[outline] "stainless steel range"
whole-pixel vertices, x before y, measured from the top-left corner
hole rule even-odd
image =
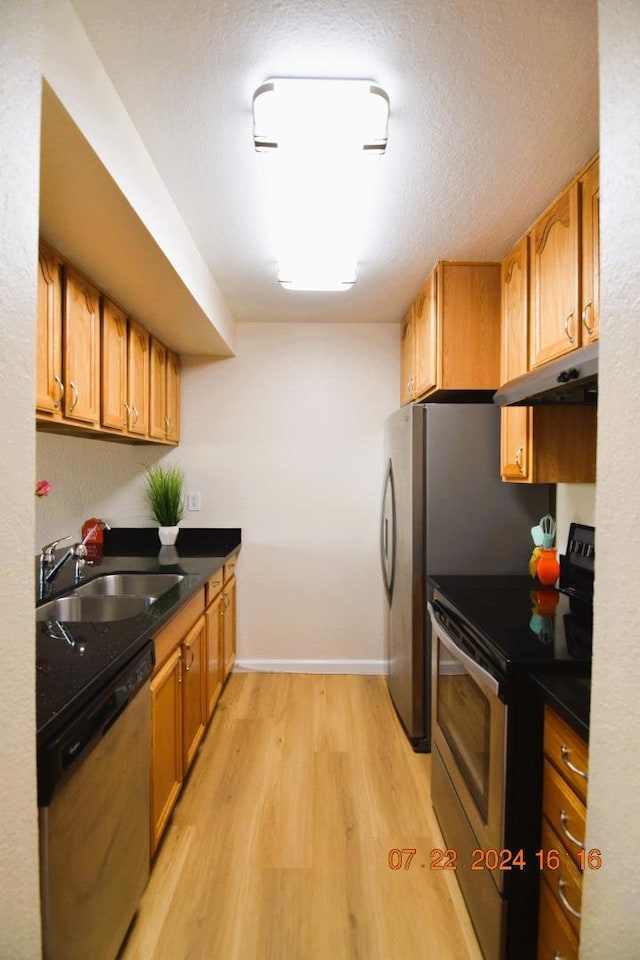
[[[572,523],[566,556],[561,559],[560,589],[544,588],[523,577],[432,577],[433,597],[428,606],[433,638],[433,724],[432,801],[448,850],[446,857],[458,879],[486,960],[527,960],[536,956],[537,905],[540,839],[542,742],[542,705],[529,679],[530,670],[588,672],[591,660],[592,604],[595,530],[591,527]]]

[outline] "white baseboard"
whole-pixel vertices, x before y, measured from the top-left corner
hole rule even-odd
[[[380,660],[348,660],[344,659],[328,660],[298,659],[236,659],[233,669],[236,672],[298,673],[323,674],[384,675],[387,671],[386,661]]]

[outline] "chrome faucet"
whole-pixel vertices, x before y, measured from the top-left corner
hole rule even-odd
[[[39,599],[43,598],[51,584],[60,571],[71,558],[75,559],[74,583],[79,583],[82,578],[84,566],[87,554],[86,542],[90,539],[98,528],[109,530],[109,526],[105,521],[99,520],[90,528],[80,542],[72,545],[56,562],[54,552],[59,545],[72,540],[71,536],[63,537],[43,546],[40,556],[39,573]]]

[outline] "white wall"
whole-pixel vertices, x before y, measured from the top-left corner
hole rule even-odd
[[[596,484],[558,484],[556,488],[556,518],[557,522],[556,545],[560,553],[564,553],[566,549],[569,529],[571,522],[579,522],[589,525],[595,526],[596,492]]]
[[[188,515],[189,525],[242,526],[243,542],[239,571],[238,655],[241,662],[265,659],[379,661],[382,657],[382,591],[378,554],[378,529],[383,463],[383,422],[397,404],[398,324],[240,324],[236,328],[236,359],[187,367],[183,372],[183,440],[176,455],[185,469],[190,488],[202,492],[202,512]]]
[[[53,487],[50,494],[36,502],[36,522],[35,553],[45,543],[64,536],[79,536],[83,522],[90,517],[97,516],[107,521],[110,525],[135,527],[155,525],[149,515],[144,496],[144,468],[166,457],[168,448],[144,445],[131,446],[110,441],[61,436],[38,432],[36,440],[36,478],[49,480]]]
[[[37,502],[36,547],[60,536],[78,534],[85,518],[98,515],[117,527],[150,525],[143,497],[143,467],[163,457],[182,465],[188,488],[202,493],[202,511],[187,514],[184,526],[242,527],[243,545],[239,566],[238,659],[259,668],[267,665],[255,661],[286,661],[275,665],[300,667],[299,660],[316,660],[315,669],[331,669],[330,660],[349,661],[344,669],[381,670],[383,600],[378,551],[378,530],[383,462],[383,422],[397,406],[398,324],[238,324],[236,358],[217,362],[186,361],[182,378],[182,439],[176,451],[46,434],[37,434],[37,476],[54,484],[50,496]]]
[[[25,0],[0,4],[0,305],[0,390],[3,493],[0,508],[2,536],[0,540],[0,613],[3,681],[0,707],[0,957],[30,960],[40,955],[35,748],[35,668],[33,612],[33,558],[32,553],[34,514],[33,475],[34,448],[33,377],[38,213],[40,73],[40,39],[39,4]]]
[[[583,915],[580,956],[585,960],[626,960],[640,956],[640,871],[637,860],[640,847],[640,637],[638,572],[640,568],[640,447],[638,429],[640,421],[640,264],[638,257],[640,242],[640,7],[636,0],[599,0],[600,59],[601,203],[601,332],[597,504],[597,574],[595,590],[595,638],[590,739],[587,845],[602,849],[603,869],[585,873],[582,907]]]

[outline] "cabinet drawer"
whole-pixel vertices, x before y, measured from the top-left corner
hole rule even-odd
[[[564,779],[552,765],[546,758],[544,764],[543,795],[543,813],[546,818],[579,867],[578,856],[580,850],[584,849],[586,810],[584,805]]]
[[[156,662],[156,672],[171,653],[193,626],[199,616],[204,613],[205,605],[205,592],[203,588],[183,606],[154,639]]]
[[[224,566],[224,584],[234,575],[237,561],[237,556],[235,555],[229,559]]]
[[[572,787],[582,801],[586,803],[588,779],[588,748],[584,741],[557,715],[549,707],[545,705],[544,738],[544,751],[554,766],[560,771],[562,776]]]
[[[582,875],[574,863],[566,849],[547,821],[543,819],[541,842],[541,847],[545,852],[545,866],[543,872],[544,879],[549,886],[559,908],[573,930],[579,936],[582,886]],[[550,869],[548,865],[550,858],[548,854],[552,849],[559,853],[559,865],[557,869]]]
[[[548,884],[542,878],[540,885],[539,927],[537,960],[578,960],[578,938],[559,907]]]
[[[220,568],[216,573],[211,576],[208,581],[206,587],[206,605],[208,606],[215,598],[222,588],[224,573],[224,568]]]

